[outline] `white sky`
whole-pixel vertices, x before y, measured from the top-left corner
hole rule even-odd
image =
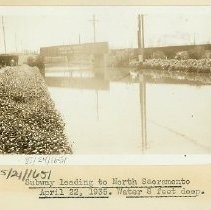
[[[13,7],[0,7],[0,16],[4,16],[6,36],[6,42],[8,51],[15,51],[16,47],[18,51],[25,49],[38,50],[40,47],[61,44],[78,44],[79,33],[81,37],[81,42],[93,42],[93,30],[92,23],[89,21],[94,13],[98,21],[96,25],[96,33],[97,41],[108,41],[111,48],[118,48],[137,47],[137,14],[145,14],[145,38],[146,46],[178,45],[183,44],[193,44],[195,34],[196,44],[211,42],[211,7],[206,6],[194,7],[183,6],[179,7],[172,7],[168,6],[164,7],[158,6],[143,7],[125,6],[71,6],[67,7],[59,6],[45,7],[47,6],[40,7],[36,6],[32,7]],[[3,38],[2,25],[0,21],[0,52],[3,52]]]

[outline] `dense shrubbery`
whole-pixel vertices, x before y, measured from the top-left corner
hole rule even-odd
[[[188,52],[189,51],[180,51],[176,53],[175,59],[182,60],[186,60],[190,58],[190,56]]]
[[[152,53],[152,58],[155,59],[165,59],[166,57],[165,53],[162,51],[156,51]]]
[[[190,58],[193,59],[202,59],[203,58],[205,54],[205,50],[204,47],[200,46],[197,46],[192,49],[188,51],[189,55]]]
[[[211,50],[206,50],[204,54],[203,58],[211,59]]]
[[[146,59],[141,67],[147,69],[167,70],[175,70],[184,71],[189,72],[187,71],[202,72],[210,72],[211,64],[211,60],[209,59],[198,59],[200,60],[194,59],[181,60],[173,59]]]
[[[168,51],[156,50],[149,55],[148,54],[147,58],[154,59],[166,59],[164,58],[173,59],[183,60],[192,59],[197,59],[210,58],[211,52],[210,50],[206,50],[203,46],[196,46],[188,50],[178,51]]]
[[[64,131],[64,124],[60,115],[56,110],[54,103],[51,99],[44,81],[39,71],[36,67],[30,67],[26,65],[25,66],[7,67],[1,69],[0,72],[0,153],[29,154],[62,154],[71,153],[71,148],[68,143]]]

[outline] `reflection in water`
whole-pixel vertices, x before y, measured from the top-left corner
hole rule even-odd
[[[183,75],[177,72],[173,73],[160,72],[156,73],[152,71],[144,72],[132,80],[127,69],[107,69],[104,73],[96,76],[96,72],[84,73],[80,72],[80,77],[75,77],[70,70],[48,69],[46,80],[51,94],[66,123],[66,131],[69,138],[73,144],[74,152],[80,154],[111,154],[166,153],[211,153],[211,144],[210,140],[211,134],[210,126],[211,122],[211,118],[209,110],[211,106],[211,89],[209,76],[203,75]]]
[[[141,117],[142,133],[142,150],[143,154],[144,152],[147,148],[147,123],[146,112],[147,114],[146,107],[146,88],[145,79],[143,75],[140,75],[140,94],[139,92],[140,96],[140,101]]]

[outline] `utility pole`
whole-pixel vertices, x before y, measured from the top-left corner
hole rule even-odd
[[[141,15],[141,23],[142,29],[141,27],[142,31],[141,29],[142,35],[142,47],[144,50],[145,46],[145,42],[144,37],[145,39],[144,34],[144,15]]]
[[[20,44],[21,52],[24,52],[23,45],[23,40],[21,38]]]
[[[79,33],[79,41],[78,39],[79,43],[80,45],[81,43],[81,38]]]
[[[195,32],[194,34],[194,45],[196,45]]]
[[[4,18],[2,15],[2,23],[3,35],[4,43],[4,47],[5,55],[7,50],[6,47],[6,43],[5,30],[4,22]]]
[[[143,62],[144,60],[144,46],[145,48],[144,44],[145,40],[144,39],[144,15],[138,15],[138,51],[139,61]]]
[[[142,45],[141,44],[141,19],[139,14],[138,16],[138,35],[137,33],[138,37],[138,49],[140,50]]]
[[[96,40],[96,22],[98,22],[98,21],[95,16],[94,14],[93,17],[91,20],[88,21],[91,21],[93,25],[93,41],[95,44]]]
[[[15,32],[15,46],[16,54],[18,50],[17,49],[17,36]]]

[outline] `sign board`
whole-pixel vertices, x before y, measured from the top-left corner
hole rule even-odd
[[[44,47],[40,49],[40,51],[41,55],[46,56],[64,56],[68,55],[85,54],[104,54],[108,53],[109,47],[107,42],[98,42],[96,43],[88,43],[77,45],[65,45],[48,47]]]

